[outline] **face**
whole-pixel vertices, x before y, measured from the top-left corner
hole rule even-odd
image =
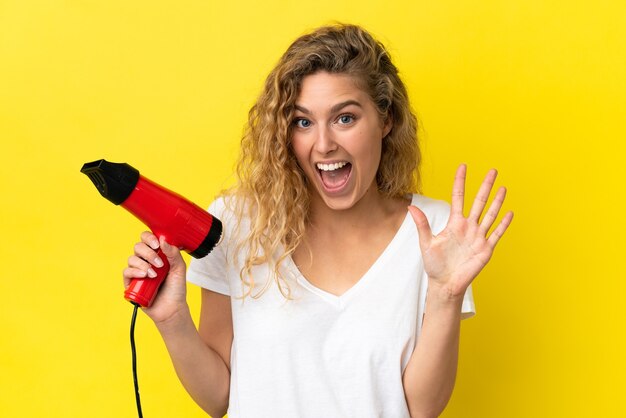
[[[330,74],[322,71],[305,77],[302,82],[301,91],[296,101],[296,110],[293,122],[292,147],[298,162],[308,179],[314,203],[319,200],[331,209],[340,210],[352,208],[366,196],[378,195],[375,178],[381,158],[382,140],[391,130],[391,122],[383,123],[374,104],[367,93],[359,88],[352,77],[344,74]]]

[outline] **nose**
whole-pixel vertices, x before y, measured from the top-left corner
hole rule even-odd
[[[330,127],[326,126],[322,126],[318,131],[314,146],[315,151],[323,155],[327,155],[338,149],[338,146],[334,139],[334,137]]]

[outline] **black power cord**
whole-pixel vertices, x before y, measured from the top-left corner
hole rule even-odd
[[[140,305],[133,302],[131,302],[134,306],[131,322],[130,331],[130,336],[132,359],[132,368],[137,409],[139,418],[143,418],[138,382],[137,373],[137,363],[135,342],[134,335],[135,324],[137,315],[137,312]]]

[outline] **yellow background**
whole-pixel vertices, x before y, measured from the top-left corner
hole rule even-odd
[[[308,29],[335,20],[365,25],[388,46],[404,77],[422,123],[425,160],[423,172],[426,195],[448,199],[455,167],[461,162],[469,163],[469,191],[474,192],[488,167],[500,169],[499,183],[510,188],[506,208],[517,212],[514,222],[493,260],[474,285],[478,316],[463,323],[459,374],[455,393],[443,417],[626,417],[625,329],[624,202],[626,119],[626,4],[622,1],[405,1],[396,3],[367,1],[255,1],[0,0],[0,185],[1,258],[0,299],[0,417],[135,417],[128,336],[131,306],[122,299],[121,271],[143,226],[131,216],[103,199],[79,170],[83,163],[101,158],[130,163],[146,175],[206,207],[218,191],[232,183],[231,172],[246,115],[270,69],[290,42]],[[147,417],[204,417],[179,384],[156,330],[144,315],[138,321],[139,372],[144,412]],[[197,315],[199,290],[190,287],[189,301]]]

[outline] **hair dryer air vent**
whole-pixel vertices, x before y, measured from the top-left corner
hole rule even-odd
[[[85,163],[80,171],[87,175],[94,184],[102,196],[117,205],[121,204],[130,196],[138,182],[140,175],[138,170],[125,163],[112,163],[103,159],[92,162]]]

